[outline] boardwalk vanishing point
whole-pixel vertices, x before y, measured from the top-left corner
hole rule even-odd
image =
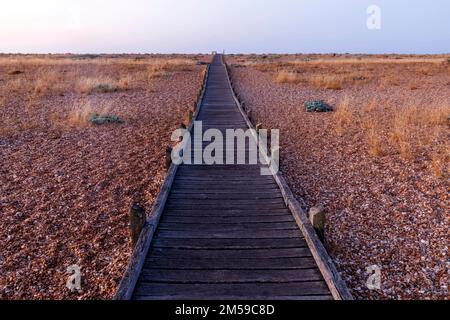
[[[348,299],[352,298],[304,213],[290,191],[280,173],[268,176],[260,175],[260,165],[200,165],[172,164],[154,207],[137,243],[127,270],[116,293],[116,299],[147,299],[152,300],[185,299],[251,299],[277,300],[282,299]],[[196,120],[203,122],[203,131],[213,127],[222,131],[228,128],[248,129],[251,125],[233,92],[222,54],[215,55],[208,69],[202,96],[194,116]]]

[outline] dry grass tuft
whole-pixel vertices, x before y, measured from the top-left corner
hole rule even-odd
[[[75,103],[72,108],[65,122],[68,126],[73,127],[86,127],[89,125],[89,121],[91,114],[92,116],[93,110],[92,103],[88,101],[89,102],[83,102]]]
[[[323,88],[333,90],[341,90],[343,87],[343,82],[344,82],[342,78],[335,75],[326,75],[320,74],[322,75],[316,75],[312,76],[310,80],[311,84],[317,88]]]
[[[367,133],[367,141],[369,149],[370,154],[375,157],[382,156],[386,153],[385,152],[383,148],[382,135],[381,128],[378,126],[372,124],[368,126]]]
[[[448,176],[449,170],[450,153],[450,149],[448,145],[445,146],[440,148],[440,150],[435,151],[431,156],[431,168],[433,173],[435,177],[440,178],[445,178]]]
[[[339,135],[342,135],[348,131],[354,126],[356,109],[351,107],[349,98],[346,95],[340,102],[337,107],[334,115],[336,122],[336,130]]]
[[[291,83],[296,84],[300,82],[301,82],[301,78],[298,73],[290,71],[283,70],[279,72],[278,73],[275,80],[278,83]]]
[[[64,119],[57,115],[53,115],[52,119],[55,126],[59,127],[63,126],[76,127],[81,127],[81,128],[89,126],[92,122],[94,114],[96,118],[108,116],[111,116],[110,112],[112,108],[111,103],[106,103],[102,105],[95,105],[95,107],[93,102],[88,100],[89,101],[81,101],[76,103],[72,106],[72,110],[68,114],[67,118]]]
[[[413,155],[412,137],[413,137],[411,130],[412,118],[412,114],[405,110],[405,112],[399,112],[395,114],[393,120],[390,132],[388,133],[390,142],[393,147],[396,148],[400,155],[405,159],[412,159]]]
[[[160,78],[164,77],[168,75],[168,72],[164,70],[162,65],[151,65],[147,67],[146,74],[146,78],[150,81],[153,79]]]
[[[405,160],[414,160],[420,153],[429,148],[445,134],[445,129],[449,121],[450,109],[450,105],[424,105],[412,102],[407,102],[403,105],[393,107],[387,103],[378,103],[374,99],[359,109],[351,104],[347,95],[340,102],[337,107],[334,115],[336,132],[340,135],[353,132],[357,129],[363,130],[367,138],[368,148],[371,155],[376,156],[382,156],[389,153],[398,154]],[[434,158],[446,153],[441,150]],[[442,160],[434,160],[435,163],[442,163]],[[437,172],[437,168],[433,171]]]
[[[124,91],[129,89],[130,85],[131,78],[128,76],[124,77],[119,80],[116,80],[110,77],[95,78],[93,77],[86,77],[79,80],[76,85],[76,89],[78,93],[90,94],[99,92],[102,93],[111,92]]]

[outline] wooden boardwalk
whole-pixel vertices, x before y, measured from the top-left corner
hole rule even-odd
[[[281,190],[274,177],[260,175],[260,165],[183,165],[178,166],[171,181],[167,182],[166,195],[160,217],[148,231],[151,235],[146,248],[134,258],[141,261],[138,267],[134,266],[135,280],[125,281],[121,289],[129,294],[120,293],[118,298],[151,299],[334,299],[330,287],[330,279],[326,280],[296,220],[287,205]],[[216,128],[222,131],[228,128],[248,128],[247,123],[234,97],[222,57],[216,54],[210,67],[202,101],[195,120],[203,122],[203,129]]]

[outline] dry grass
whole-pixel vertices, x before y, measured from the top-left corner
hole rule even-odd
[[[291,83],[296,84],[300,82],[301,82],[301,78],[298,73],[285,70],[279,71],[276,77],[276,82],[279,83]]]
[[[99,105],[90,100],[82,100],[73,104],[71,109],[67,117],[62,117],[58,114],[53,114],[51,119],[54,125],[59,128],[64,127],[78,127],[83,128],[89,126],[91,123],[91,118],[94,113],[100,116],[109,115],[111,111],[112,107],[112,103],[104,103]]]
[[[89,102],[80,102],[73,105],[72,110],[69,114],[67,118],[66,123],[68,126],[75,127],[85,127],[89,125],[89,119],[92,114],[94,109],[93,108],[92,103],[88,101]]]
[[[285,83],[296,84],[304,82],[309,84],[319,89],[323,88],[333,90],[342,90],[344,83],[344,79],[336,75],[328,74],[311,75],[309,76],[305,75],[301,76],[299,72],[295,70],[291,71],[287,70],[281,70],[276,74],[275,81],[278,83]]]
[[[156,66],[150,65],[152,66],[148,66],[145,73],[145,77],[150,81],[154,79],[164,77],[168,75],[168,72],[164,70],[161,66]]]
[[[102,55],[90,58],[84,58],[78,55],[69,56],[61,55],[41,55],[19,56],[12,55],[10,56],[4,56],[0,57],[0,66],[9,66],[12,71],[16,70],[21,71],[28,66],[51,66],[84,65],[88,64],[95,65],[101,65],[105,66],[110,65],[134,66],[157,65],[163,65],[167,68],[175,70],[185,69],[189,66],[193,65],[197,62],[192,58],[160,57],[156,57],[148,56],[142,59],[134,59],[130,56],[125,55],[117,57],[103,56]]]
[[[251,67],[263,72],[270,72],[274,74],[274,80],[278,83],[305,83],[319,89],[342,90],[358,85],[370,85],[374,83],[378,86],[378,91],[383,91],[393,86],[404,86],[411,90],[417,90],[424,86],[424,82],[437,75],[448,74],[449,67],[444,56],[431,57],[423,56],[400,57],[396,56],[367,56],[358,58],[341,56],[335,57],[321,57],[305,55],[301,58],[297,56],[269,59],[257,56],[237,60],[240,66]],[[301,72],[301,76],[295,74]]]
[[[355,116],[356,109],[351,107],[349,98],[346,95],[340,102],[336,109],[334,115],[336,123],[336,130],[339,135],[341,135],[349,131],[354,126]]]
[[[385,154],[384,152],[382,139],[381,132],[380,128],[373,125],[370,125],[368,128],[366,133],[369,152],[371,155],[377,157],[377,156],[381,156]]]
[[[71,103],[79,99],[78,95],[86,95],[96,93],[100,93],[105,96],[118,91],[133,90],[145,91],[154,89],[149,84],[158,78],[195,69],[200,58],[195,56],[159,55],[120,55],[116,56],[108,55],[0,55],[0,97],[7,96],[10,103],[6,106],[0,106],[0,132],[2,136],[13,134],[19,134],[22,130],[39,126],[44,129],[48,121],[59,127],[82,126],[86,123],[86,116],[89,108],[79,106],[71,108]],[[47,108],[47,112],[41,112]]]
[[[316,75],[312,77],[311,78],[310,83],[317,88],[322,88],[334,90],[340,90],[343,88],[343,84],[344,82],[342,78],[335,75],[323,74],[319,75]]]
[[[450,152],[450,148],[448,145],[442,147],[438,150],[432,153],[431,158],[431,168],[434,175],[438,178],[444,178],[448,177],[449,171]]]
[[[48,94],[54,94],[61,95],[69,89],[69,83],[65,82],[62,78],[59,70],[56,70],[47,68],[43,68],[38,71],[36,78],[34,82],[34,86],[33,90],[34,94],[38,96],[42,96]]]
[[[369,153],[374,156],[384,156],[388,154],[397,154],[405,160],[413,160],[425,152],[429,152],[432,159],[433,170],[436,176],[442,176],[448,160],[448,142],[438,151],[432,151],[437,141],[441,141],[447,132],[448,120],[450,113],[450,105],[442,104],[432,104],[428,105],[413,101],[406,101],[402,104],[394,107],[387,102],[377,102],[375,99],[360,107],[352,103],[348,96],[344,97],[337,106],[334,114],[335,130],[340,135],[356,133],[356,130],[362,130],[367,139],[367,145]]]
[[[436,143],[445,141],[450,112],[450,106],[444,101],[429,102],[427,91],[406,93],[431,87],[438,89],[443,83],[448,85],[448,76],[450,69],[447,62],[448,56],[411,56],[381,55],[377,56],[317,55],[297,55],[278,57],[272,56],[266,57],[254,55],[235,58],[240,66],[253,68],[263,72],[271,72],[276,83],[301,83],[308,86],[307,90],[316,90],[316,94],[334,95],[335,101],[339,101],[333,118],[337,135],[362,133],[365,138],[368,152],[374,156],[399,155],[402,159],[409,161],[425,157],[432,158],[434,171],[436,176],[442,175],[446,151],[434,151]],[[351,102],[348,97],[352,95],[353,90],[360,90],[355,86],[365,86],[374,91],[374,95],[369,96],[370,101],[364,104]],[[395,101],[388,99],[386,91],[398,92],[399,89],[405,91],[406,100]],[[317,90],[346,90],[344,93],[324,93]]]
[[[78,81],[76,85],[76,89],[78,93],[87,94],[95,93],[99,92],[102,93],[111,92],[124,91],[129,89],[131,79],[129,75],[118,80],[114,79],[111,77],[88,77],[82,78]]]

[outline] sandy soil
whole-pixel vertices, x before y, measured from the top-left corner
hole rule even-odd
[[[336,63],[332,60],[343,58],[327,56],[265,57],[236,56],[228,59],[237,91],[251,111],[254,123],[262,123],[264,128],[280,129],[281,141],[281,169],[297,197],[305,200],[307,208],[322,203],[327,213],[326,240],[327,246],[338,268],[355,297],[361,299],[449,299],[450,268],[449,255],[450,206],[449,202],[448,157],[450,136],[447,123],[431,124],[415,127],[410,140],[401,140],[413,153],[398,152],[395,143],[389,144],[387,137],[396,129],[390,118],[403,113],[409,103],[416,103],[423,108],[444,107],[447,113],[450,109],[450,66],[439,56],[436,63],[415,63],[412,57],[392,57],[390,63],[371,62],[369,57],[358,58],[355,63]],[[336,113],[308,113],[304,111],[303,103],[310,99],[322,99],[335,107],[346,96],[354,110],[366,108],[375,100],[375,107],[382,111],[372,114],[365,110],[362,116],[351,118],[343,133],[338,124],[343,118]],[[344,75],[348,78],[338,86],[338,90],[329,89],[320,81],[313,83],[309,79],[323,74]],[[365,269],[373,264],[381,267],[381,290],[369,290],[366,285],[368,275]],[[374,128],[373,123],[380,123],[379,135],[385,150],[374,155],[368,142],[368,132]],[[280,69],[295,72],[293,83],[276,81]],[[438,164],[443,167],[434,171],[433,155],[437,149],[447,153]],[[370,129],[365,131],[363,119],[366,115]],[[331,63],[313,63],[317,59],[329,59]],[[285,64],[292,59],[301,63]],[[348,55],[345,59],[357,59]]]
[[[132,202],[139,202],[149,213],[165,175],[164,163],[165,149],[170,141],[170,133],[178,127],[195,101],[203,79],[204,66],[195,63],[172,67],[158,67],[158,74],[146,65],[146,58],[137,64],[126,56],[119,64],[112,58],[105,64],[94,62],[51,62],[21,63],[0,63],[0,92],[4,102],[0,109],[0,116],[5,128],[10,122],[15,124],[0,136],[0,299],[107,299],[112,297],[126,267],[130,253],[130,242],[128,232],[128,212]],[[115,78],[128,77],[126,89],[111,92],[77,93],[74,84],[80,75],[101,76]],[[125,124],[110,124],[98,126],[71,121],[74,106],[82,106],[87,104],[95,110],[104,110],[104,105],[108,104],[108,112],[125,120]],[[45,72],[44,82],[48,81],[48,72],[71,75],[62,82],[64,88],[49,87],[43,91],[27,84],[39,82],[34,78],[37,72]],[[82,292],[70,293],[66,287],[66,267],[78,263],[82,274]],[[24,73],[14,75],[15,69]],[[158,57],[169,60],[173,57]]]

